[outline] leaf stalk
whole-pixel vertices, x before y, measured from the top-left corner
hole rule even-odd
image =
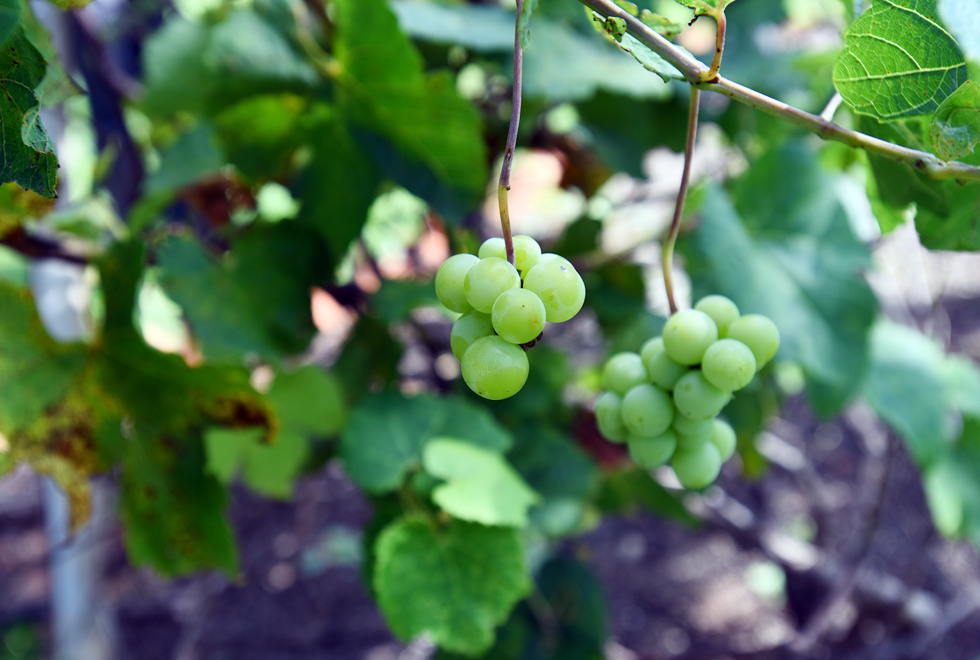
[[[501,225],[506,251],[507,261],[516,266],[508,202],[508,192],[510,188],[510,177],[519,126],[521,110],[523,49],[521,45],[520,34],[520,24],[523,8],[524,0],[517,0],[517,8],[515,22],[515,36],[512,113],[506,143],[498,186],[498,201]]]
[[[662,247],[662,266],[666,291],[671,314],[677,313],[678,309],[674,295],[673,278],[673,255],[676,242],[678,236],[690,180],[691,168],[695,147],[699,117],[700,88],[691,84],[690,105],[682,176],[671,225]]]

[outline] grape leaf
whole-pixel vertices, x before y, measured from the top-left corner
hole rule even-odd
[[[57,160],[47,133],[39,118],[40,102],[35,91],[43,81],[46,66],[42,56],[27,38],[22,27],[17,27],[0,50],[0,94],[5,99],[0,105],[0,184],[12,181],[24,188],[50,198],[57,196]]]
[[[944,25],[948,26],[966,56],[976,61],[980,61],[980,6],[973,0],[939,0],[938,10]]]
[[[347,117],[389,138],[401,149],[426,166],[447,186],[476,197],[482,193],[488,177],[485,146],[478,113],[468,102],[457,94],[451,77],[440,74],[424,75],[421,56],[399,27],[396,19],[384,0],[335,0],[338,27],[335,54],[344,71],[338,79],[343,108]]]
[[[980,84],[968,79],[940,105],[932,119],[929,135],[935,153],[944,160],[968,160],[975,152],[975,147],[980,141]]]
[[[647,46],[642,43],[626,32],[625,20],[613,17],[605,18],[594,12],[590,15],[594,25],[624,52],[632,56],[649,71],[655,73],[661,77],[665,83],[672,79],[685,80],[684,76],[674,67]]]
[[[734,0],[676,0],[679,4],[695,10],[696,14],[703,15],[710,15],[715,16],[724,12],[726,7],[734,2]]]
[[[368,493],[382,493],[397,489],[410,469],[421,467],[423,449],[430,439],[441,436],[456,438],[490,450],[504,451],[510,447],[513,438],[484,409],[459,400],[419,396],[409,400],[395,393],[384,393],[367,398],[353,412],[344,433],[340,453],[348,473]]]
[[[508,51],[514,46],[514,13],[499,6],[464,4],[446,4],[424,0],[392,0],[391,6],[402,29],[407,34],[416,39],[443,44],[458,44],[478,52]]]
[[[871,334],[871,367],[863,391],[872,407],[906,442],[916,460],[923,465],[930,463],[952,443],[952,418],[953,402],[944,372],[945,356],[941,348],[934,342],[913,329],[879,321]]]
[[[559,536],[571,533],[580,526],[585,512],[586,503],[597,488],[599,476],[595,463],[574,444],[571,439],[546,425],[526,427],[516,434],[516,444],[508,454],[507,459],[521,475],[531,488],[541,495],[542,501],[529,512],[532,524],[548,535]]]
[[[299,434],[289,431],[281,431],[272,443],[265,442],[265,430],[260,428],[244,429],[232,429],[216,427],[207,430],[204,435],[208,471],[224,484],[229,484],[240,470],[247,485],[255,491],[271,497],[287,499],[292,495],[293,484],[299,472],[309,455],[309,448],[305,439]]]
[[[317,366],[309,365],[290,372],[282,372],[277,375],[266,397],[275,409],[279,418],[282,428],[304,435],[326,436],[339,432],[346,423],[347,411],[342,388],[336,377]]]
[[[0,0],[0,47],[2,47],[13,32],[20,20],[21,9],[20,0]]]
[[[199,114],[212,114],[229,105],[249,96],[282,91],[304,92],[310,90],[317,80],[316,71],[293,47],[288,38],[252,9],[235,9],[228,12],[220,22],[212,24],[190,22],[178,17],[170,20],[147,40],[144,51],[146,91],[142,107],[152,114],[169,115],[181,110]]]
[[[219,261],[210,256],[199,243],[189,238],[172,237],[159,248],[157,254],[161,283],[168,293],[183,309],[197,338],[201,341],[204,354],[214,360],[235,362],[249,352],[276,359],[305,349],[314,333],[308,290],[317,280],[325,263],[329,263],[315,234],[293,223],[280,223],[276,225],[252,227],[234,243],[232,250]]]
[[[86,360],[86,355],[79,347],[57,344],[46,332],[37,313],[32,295],[28,289],[14,286],[0,281],[0,309],[4,310],[0,318],[0,392],[0,429],[7,434],[22,428],[38,419],[47,408],[61,399],[79,376]]]
[[[846,47],[838,57],[833,74],[834,83],[846,103],[858,112],[886,120],[930,114],[967,79],[966,65],[956,42],[939,21],[935,0],[873,0],[871,7],[855,20],[845,35]]]
[[[305,121],[317,116],[319,109],[300,96],[293,94],[272,94],[251,97],[224,109],[214,119],[214,127],[227,161],[233,163],[245,176],[260,180],[264,178],[279,179],[287,168],[289,155],[295,151],[309,134],[310,127],[305,125]]]
[[[381,609],[393,633],[405,640],[427,632],[441,648],[473,655],[488,649],[494,641],[494,628],[505,619],[514,605],[530,588],[524,561],[524,550],[518,530],[453,521],[441,529],[435,529],[426,518],[406,517],[391,524],[382,531],[376,543],[376,564],[373,582]]]
[[[540,500],[539,496],[532,490],[499,453],[450,438],[433,438],[425,446],[422,452],[424,469],[431,475],[447,481],[432,491],[433,501],[449,514],[457,518],[486,525],[525,527],[528,521],[527,509]]]
[[[736,209],[723,190],[712,186],[706,192],[698,230],[683,241],[693,250],[688,263],[695,282],[695,297],[716,292],[732,298],[744,313],[760,313],[770,317],[780,329],[782,344],[776,359],[798,362],[805,372],[809,399],[820,415],[829,416],[857,392],[868,364],[867,337],[875,315],[876,301],[861,272],[870,266],[868,249],[853,235],[845,207],[837,197],[833,178],[821,169],[812,151],[795,141],[755,162],[746,177],[736,184]],[[783,183],[775,189],[770,183],[777,178]]]

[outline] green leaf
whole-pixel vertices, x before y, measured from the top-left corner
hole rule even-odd
[[[300,219],[321,232],[337,263],[344,257],[351,242],[359,236],[367,219],[368,211],[378,192],[380,177],[375,167],[354,141],[346,124],[337,118],[316,127],[313,156],[297,182],[296,197],[302,201]]]
[[[47,133],[39,118],[40,102],[35,91],[40,85],[45,74],[46,66],[42,56],[26,37],[22,27],[18,27],[0,49],[0,93],[4,100],[0,107],[0,173],[0,183],[15,182],[25,189],[34,191],[45,197],[57,197],[57,160]]]
[[[171,237],[157,251],[157,262],[160,267],[160,282],[167,292],[183,309],[197,338],[201,341],[204,354],[213,360],[235,362],[250,352],[275,359],[304,350],[315,332],[311,315],[308,290],[317,280],[325,263],[329,263],[314,235],[294,223],[280,223],[272,226],[253,226],[235,242],[231,251],[219,261],[211,256],[201,244],[190,238]]]
[[[237,554],[233,534],[225,514],[228,492],[213,477],[204,473],[204,452],[200,438],[188,438],[183,441],[156,439],[139,435],[130,442],[124,455],[122,477],[121,514],[126,527],[125,542],[130,561],[137,565],[150,565],[164,575],[175,576],[206,568],[218,568],[231,577],[238,571]]]
[[[160,154],[160,167],[147,178],[146,185],[147,194],[155,194],[164,191],[179,189],[207,176],[217,173],[225,163],[216,149],[213,128],[206,122],[201,122],[194,128],[180,135],[174,143]]]
[[[679,4],[694,9],[697,15],[710,15],[714,16],[724,12],[724,9],[735,0],[677,0]]]
[[[47,408],[61,399],[79,376],[86,360],[85,353],[76,347],[58,344],[48,336],[38,315],[29,289],[14,286],[6,282],[0,282],[0,309],[4,310],[0,318],[0,392],[0,428],[5,433],[10,433],[28,425],[41,416]]]
[[[944,160],[963,160],[974,154],[975,148],[980,141],[980,84],[967,80],[939,106],[932,120],[929,135],[935,153]]]
[[[345,114],[350,118],[391,139],[393,143],[433,172],[446,185],[475,197],[482,193],[488,177],[485,146],[478,113],[468,102],[457,94],[452,79],[443,73],[423,74],[423,64],[419,53],[400,29],[396,19],[384,0],[335,0],[338,27],[335,54],[344,70],[338,80]]]
[[[319,436],[328,436],[339,432],[346,422],[347,411],[342,388],[336,377],[317,366],[309,365],[290,372],[282,372],[277,375],[266,397],[275,409],[282,428],[302,435]]]
[[[254,179],[270,178],[279,179],[287,168],[289,157],[309,136],[309,128],[304,121],[316,116],[319,110],[302,97],[294,94],[277,94],[250,97],[223,110],[214,117],[214,126],[220,143],[227,160],[235,165],[243,174]]]
[[[228,12],[217,24],[193,23],[180,18],[173,18],[147,40],[144,55],[146,91],[142,106],[152,114],[169,115],[181,110],[197,114],[211,114],[248,96],[284,91],[308,92],[318,79],[315,71],[280,32],[263,17],[251,9],[236,9]]]
[[[437,531],[425,518],[406,517],[390,525],[381,533],[376,544],[377,562],[374,574],[374,584],[380,607],[393,632],[402,639],[409,639],[426,632],[442,648],[472,655],[485,651],[493,644],[495,626],[504,620],[517,601],[530,590],[524,562],[524,551],[518,529],[490,527],[456,521]]]
[[[538,0],[525,0],[522,8],[522,12],[517,27],[519,31],[521,48],[526,50],[529,46],[530,40],[530,20],[532,15],[538,4]]]
[[[421,467],[423,449],[428,441],[436,437],[450,437],[459,439],[490,450],[504,451],[510,447],[513,438],[484,409],[460,400],[420,396],[410,399],[394,393],[384,393],[367,398],[353,412],[344,434],[340,453],[348,473],[363,489],[372,494],[378,494],[398,489],[409,470]]]
[[[966,64],[955,40],[940,23],[935,0],[873,0],[871,7],[852,24],[845,36],[846,47],[839,56],[833,74],[834,82],[845,102],[858,112],[889,121],[906,117],[932,114],[967,78]]]
[[[613,473],[606,476],[597,502],[602,510],[608,512],[632,514],[639,510],[645,510],[675,521],[690,527],[698,527],[699,521],[684,506],[678,499],[652,478],[648,471],[640,469],[632,469]]]
[[[523,527],[528,524],[527,509],[540,500],[538,494],[533,491],[503,458],[499,452],[490,451],[465,442],[447,438],[433,438],[423,448],[423,466],[428,473],[447,482],[435,488],[432,494],[434,502],[453,517],[488,525]]]
[[[874,409],[906,442],[916,460],[921,464],[927,464],[940,455],[953,440],[951,422],[952,401],[947,386],[944,371],[945,355],[937,344],[913,329],[881,321],[875,327],[872,334],[871,368],[863,388],[866,397]]]
[[[972,0],[939,0],[939,14],[944,24],[955,37],[960,47],[968,58],[980,62],[980,7]]]
[[[598,487],[599,476],[595,462],[577,447],[568,436],[542,425],[523,428],[516,436],[517,444],[508,454],[507,458],[532,489],[541,495],[542,499],[538,506],[531,509],[531,522],[539,529],[548,535],[559,536],[571,533],[581,526],[587,502]]]
[[[780,330],[782,344],[776,359],[798,362],[805,372],[809,399],[820,415],[830,416],[858,391],[868,364],[867,334],[875,317],[876,301],[862,274],[870,265],[868,249],[853,234],[844,205],[839,200],[834,179],[820,168],[814,153],[795,141],[755,162],[746,177],[737,183],[736,210],[722,189],[711,187],[706,192],[698,229],[683,241],[691,247],[690,270],[695,282],[695,297],[716,292],[732,298],[744,313],[760,313],[772,318]],[[771,181],[782,181],[775,189]]]
[[[478,52],[506,51],[513,48],[515,19],[513,11],[508,11],[499,6],[465,4],[446,4],[424,0],[392,0],[391,6],[403,31],[414,38],[425,41],[446,44],[457,44]],[[526,2],[525,9],[531,4]]]
[[[21,11],[21,0],[0,0],[0,47],[3,47],[5,43],[19,23]]]
[[[262,428],[244,429],[230,429],[217,427],[208,429],[204,435],[207,459],[207,470],[224,484],[229,484],[240,470],[243,474],[245,483],[255,491],[271,497],[287,499],[291,496],[294,481],[309,455],[309,450],[306,440],[296,432],[282,431],[272,443],[265,442],[265,432]]]

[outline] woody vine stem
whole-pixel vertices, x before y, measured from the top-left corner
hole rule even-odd
[[[498,198],[501,226],[505,243],[507,259],[512,265],[516,265],[508,203],[508,192],[510,188],[510,177],[519,126],[521,109],[523,49],[521,45],[520,34],[520,24],[522,16],[524,0],[517,0],[516,6],[513,87],[512,111],[498,186]]]

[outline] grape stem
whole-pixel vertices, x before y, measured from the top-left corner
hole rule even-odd
[[[720,10],[714,17],[717,25],[716,36],[716,45],[712,61],[709,69],[703,80],[706,82],[713,82],[719,73],[725,42],[727,23],[724,11]]]
[[[934,179],[954,179],[980,181],[980,168],[957,161],[944,161],[933,154],[899,145],[852,130],[847,129],[820,116],[809,113],[717,75],[714,79],[706,79],[709,68],[675,45],[610,0],[578,0],[604,17],[620,17],[626,22],[627,32],[672,65],[692,84],[718,93],[814,133],[824,140],[836,141],[909,166]]]
[[[662,266],[666,292],[671,314],[677,313],[678,309],[674,295],[673,278],[673,253],[679,231],[690,180],[691,167],[695,146],[699,114],[700,88],[691,84],[690,104],[683,170],[681,181],[671,225],[662,247]]]
[[[510,178],[520,119],[522,92],[522,76],[523,54],[520,38],[520,24],[523,8],[524,0],[517,0],[516,5],[515,34],[512,111],[498,186],[498,200],[501,225],[506,251],[506,258],[512,265],[516,265],[508,203],[508,192],[510,188]]]

